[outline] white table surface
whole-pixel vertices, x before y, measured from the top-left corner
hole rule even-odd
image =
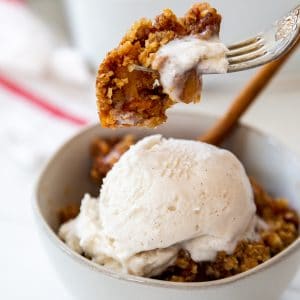
[[[59,121],[23,102],[17,97],[12,95],[0,86],[0,177],[2,196],[0,200],[0,237],[1,241],[0,252],[0,299],[38,299],[51,300],[55,299],[68,300],[73,299],[58,278],[40,243],[36,232],[31,209],[31,201],[37,176],[45,162],[63,141],[78,131],[78,127]],[[245,116],[244,121],[269,133],[281,140],[300,155],[300,74],[294,74],[293,78],[282,76],[276,79]],[[62,86],[42,80],[34,80],[28,79],[20,81],[27,87],[44,95],[52,101],[90,120],[97,120],[92,86],[90,90],[81,90]],[[196,110],[218,114],[222,113],[230,101],[234,92],[223,87],[224,95],[211,92],[204,93],[202,104],[195,106],[177,106],[176,110]],[[285,300],[293,300],[300,299],[300,272],[281,299]]]

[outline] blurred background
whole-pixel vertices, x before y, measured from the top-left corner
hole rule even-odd
[[[169,7],[180,15],[197,1],[190,0],[0,0],[0,179],[2,190],[0,217],[0,234],[4,246],[0,247],[0,299],[51,299],[59,294],[59,299],[71,299],[58,280],[36,238],[31,214],[30,203],[36,179],[46,161],[64,141],[85,126],[97,121],[94,86],[97,68],[107,51],[115,46],[133,21],[143,16],[154,17],[164,8]],[[243,121],[275,136],[300,155],[300,49],[284,67],[243,118]],[[228,0],[210,0],[211,5],[217,8],[223,17],[221,38],[226,44],[249,37],[264,29],[299,3],[299,0],[254,0],[250,1]],[[235,74],[208,76],[204,77],[204,89],[202,101],[199,105],[178,105],[171,109],[183,111],[203,112],[222,115],[238,92],[255,72],[253,70]],[[292,286],[283,299],[299,299],[300,275]]]

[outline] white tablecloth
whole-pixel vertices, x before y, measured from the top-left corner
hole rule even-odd
[[[0,255],[0,298],[5,300],[12,299],[36,299],[51,300],[55,299],[68,300],[73,299],[58,278],[40,243],[36,232],[31,209],[31,199],[33,194],[35,181],[44,163],[55,150],[69,137],[77,132],[80,128],[54,118],[21,101],[19,97],[12,95],[0,86],[0,177],[2,197],[0,199],[0,236],[1,240]],[[282,78],[275,81],[253,106],[243,119],[247,122],[277,137],[300,155],[300,121],[299,117],[300,109],[300,79],[298,74],[291,79]],[[92,86],[89,91],[68,88],[41,80],[22,79],[20,83],[49,99],[53,102],[83,117],[92,121],[97,119]],[[224,88],[223,95],[211,91],[204,94],[202,104],[195,106],[179,106],[174,109],[189,110],[196,110],[213,113],[221,114],[230,101],[232,94]],[[287,300],[293,300],[300,299],[300,272],[297,277],[291,284],[282,299]]]

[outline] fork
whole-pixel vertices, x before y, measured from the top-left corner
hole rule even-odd
[[[236,72],[260,66],[270,62],[284,55],[296,42],[299,37],[300,31],[300,4],[298,6],[272,25],[268,30],[258,34],[254,37],[232,45],[227,47],[229,51],[226,54],[229,65],[228,72]]]
[[[260,66],[268,63],[282,56],[289,51],[296,42],[300,35],[300,4],[295,9],[291,10],[287,15],[278,20],[267,30],[253,37],[237,43],[227,46],[228,50],[226,54],[229,63],[227,73],[236,72]],[[148,72],[157,72],[157,71],[140,66],[135,65],[133,69]]]

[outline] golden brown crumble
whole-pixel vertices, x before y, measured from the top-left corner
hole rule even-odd
[[[62,224],[68,221],[69,220],[74,218],[79,214],[80,208],[78,205],[78,204],[73,203],[75,204],[70,204],[59,210],[58,215],[58,220],[59,224]]]
[[[91,150],[92,164],[90,172],[90,176],[95,183],[101,183],[102,179],[106,174],[112,167],[114,163],[118,161],[122,154],[128,150],[135,142],[134,136],[130,135],[126,135],[120,139],[121,138],[98,138],[93,141],[91,145]]]
[[[239,242],[233,254],[228,254],[221,250],[214,261],[195,263],[186,251],[180,251],[174,266],[169,267],[166,271],[155,278],[163,280],[179,282],[194,282],[215,280],[228,277],[248,270],[266,261],[283,250],[299,237],[299,217],[296,211],[289,207],[287,200],[280,198],[273,198],[252,178],[250,178],[254,194],[254,197],[257,210],[257,214],[268,226],[259,230],[259,241],[248,241],[244,240]],[[91,150],[91,156],[92,160],[91,177],[97,184],[101,183],[102,179],[112,166],[121,156],[136,140],[133,136],[128,135],[121,138],[108,139],[102,138],[98,138],[92,143]],[[74,217],[78,214],[79,208],[71,206],[67,208],[60,214],[62,223]]]
[[[197,35],[204,39],[208,39],[212,36],[219,34],[221,17],[216,10],[206,3],[200,3],[193,6],[183,18],[179,18],[169,9],[164,10],[162,14],[156,17],[154,22],[145,18],[135,23],[122,40],[117,48],[109,52],[99,68],[96,83],[97,104],[100,120],[103,127],[123,127],[134,126],[155,127],[164,122],[166,119],[165,111],[174,103],[167,94],[163,93],[162,87],[158,84],[160,78],[158,72],[144,72],[133,69],[133,65],[137,65],[145,67],[150,67],[155,55],[159,48],[174,39],[190,35]],[[194,89],[190,84],[183,92],[184,101],[188,102],[195,101],[194,97],[189,98],[190,91]]]

